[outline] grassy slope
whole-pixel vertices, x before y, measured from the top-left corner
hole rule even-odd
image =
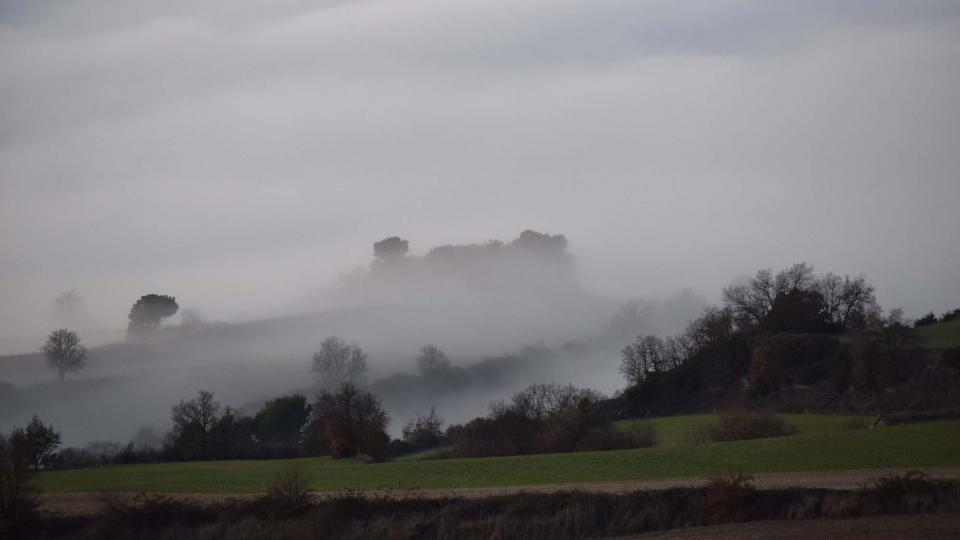
[[[686,428],[712,419],[709,415],[656,419],[663,439],[660,446],[648,449],[455,460],[408,460],[369,465],[319,458],[302,459],[314,488],[321,490],[396,488],[448,488],[623,480],[721,474],[731,472],[778,472],[893,467],[960,465],[960,420],[845,431],[839,427],[847,417],[792,415],[791,419],[807,431],[788,437],[703,445],[688,444],[683,440]],[[246,492],[262,491],[284,461],[230,461],[120,466],[41,473],[39,480],[42,488],[48,492],[87,491]]]
[[[960,347],[960,320],[950,321],[951,322],[939,323],[915,329],[915,333],[926,347],[939,349],[955,347]]]

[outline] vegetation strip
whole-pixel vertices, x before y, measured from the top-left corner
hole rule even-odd
[[[365,464],[326,458],[308,458],[294,461],[303,463],[311,488],[322,491],[344,489],[437,488],[478,487],[634,480],[726,474],[732,472],[760,473],[947,466],[960,464],[960,421],[950,420],[865,429],[829,430],[775,438],[707,444],[691,444],[627,450],[466,459],[396,461],[379,464]],[[38,478],[44,492],[77,492],[110,491],[129,492],[238,493],[263,491],[285,460],[265,460],[146,464],[44,472]],[[661,425],[690,421],[688,417],[678,417]]]

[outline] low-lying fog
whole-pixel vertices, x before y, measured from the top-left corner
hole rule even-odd
[[[526,231],[512,241],[438,247],[419,257],[408,253],[405,242],[394,240],[398,248],[381,250],[366,269],[353,272],[338,284],[314,295],[315,311],[297,315],[237,323],[204,321],[192,312],[177,315],[154,335],[90,348],[88,365],[78,374],[58,383],[40,353],[4,358],[0,365],[0,381],[10,382],[0,421],[4,429],[36,413],[62,430],[67,444],[78,444],[100,439],[126,441],[142,426],[167,427],[171,405],[180,399],[192,397],[199,389],[211,390],[225,404],[250,410],[264,400],[297,390],[313,397],[312,355],[327,336],[336,335],[359,344],[368,355],[368,381],[394,419],[391,428],[394,433],[417,412],[427,412],[432,406],[449,422],[459,422],[485,413],[489,401],[502,398],[532,382],[572,382],[611,393],[623,386],[618,373],[618,350],[638,332],[677,333],[700,309],[706,300],[689,291],[660,299],[633,303],[605,298],[583,289],[577,277],[576,264],[563,236]],[[416,359],[422,345],[440,346],[455,367],[463,368],[456,381],[418,380]],[[82,303],[78,293],[60,302]]]

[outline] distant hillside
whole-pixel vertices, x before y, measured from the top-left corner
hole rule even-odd
[[[955,347],[960,347],[960,320],[952,320],[954,321],[943,322],[921,327],[915,329],[915,334],[922,342],[924,346],[934,349],[943,349]]]

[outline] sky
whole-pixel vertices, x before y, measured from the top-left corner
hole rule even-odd
[[[354,1],[235,0],[140,2],[113,0],[0,0],[0,339],[47,333],[53,297],[76,287],[103,328],[124,328],[129,307],[142,293],[164,293],[214,319],[247,319],[302,310],[302,299],[371,259],[373,241],[397,234],[409,240],[414,255],[443,244],[514,238],[526,228],[567,236],[584,288],[615,297],[657,297],[688,287],[718,300],[721,287],[756,271],[806,261],[822,271],[868,275],[885,307],[903,306],[909,316],[960,307],[960,103],[960,3],[930,1],[523,1],[374,0]]]

